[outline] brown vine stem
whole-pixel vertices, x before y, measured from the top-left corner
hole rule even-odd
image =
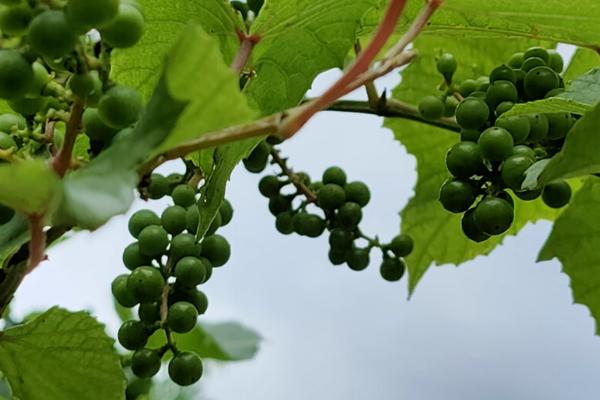
[[[380,97],[373,81],[365,83],[365,88],[370,107],[375,110],[379,107]],[[355,48],[355,52],[357,56],[362,52],[360,41],[356,40],[354,48]]]
[[[62,179],[70,167],[71,163],[72,153],[77,136],[80,130],[81,121],[84,108],[84,102],[78,98],[71,108],[69,119],[67,123],[64,141],[63,145],[58,153],[52,161],[53,169]]]
[[[259,42],[261,38],[257,35],[253,35],[249,36],[242,32],[238,32],[238,36],[240,40],[240,47],[236,56],[231,65],[231,69],[237,74],[241,73],[248,61],[251,55],[253,49],[255,45]]]
[[[305,196],[309,202],[316,202],[317,198],[316,194],[305,185],[298,177],[293,171],[292,169],[288,167],[286,159],[282,158],[278,150],[272,148],[270,152],[271,155],[275,164],[279,166],[284,174],[289,177],[292,184],[296,187],[297,191]]]
[[[27,268],[25,275],[30,273],[45,259],[46,239],[44,231],[43,215],[31,215],[29,218],[29,226],[31,237],[29,244],[29,259]]]

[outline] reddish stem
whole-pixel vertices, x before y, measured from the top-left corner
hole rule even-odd
[[[249,36],[242,32],[237,31],[240,42],[240,47],[236,56],[231,65],[231,69],[237,74],[241,73],[248,61],[255,45],[259,42],[261,38],[257,35],[253,35]]]
[[[46,238],[44,231],[43,216],[41,215],[31,215],[29,218],[29,225],[31,236],[29,244],[29,261],[25,276],[26,275],[33,271],[41,262],[45,260]]]
[[[71,109],[69,120],[67,123],[63,146],[61,148],[57,155],[52,162],[52,166],[55,171],[61,178],[65,175],[71,164],[72,153],[76,139],[80,129],[81,121],[84,108],[84,103],[80,99],[76,100]]]
[[[346,87],[354,81],[357,77],[368,69],[371,63],[379,53],[393,33],[397,23],[406,5],[406,0],[392,0],[381,23],[380,24],[373,38],[366,49],[360,53],[355,61],[339,80],[332,85],[324,94],[311,103],[307,104],[306,108],[296,117],[289,118],[287,122],[281,127],[281,136],[286,137],[290,137],[295,133],[318,112],[331,104],[341,97]]]

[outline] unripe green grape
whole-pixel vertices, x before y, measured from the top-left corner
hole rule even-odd
[[[292,206],[291,199],[287,196],[280,195],[276,195],[269,200],[269,209],[271,213],[275,216],[283,212],[290,211]]]
[[[566,181],[559,181],[550,183],[544,186],[542,193],[542,199],[547,206],[557,209],[565,206],[569,203],[572,193],[572,191],[569,185]]]
[[[500,127],[492,127],[485,130],[481,135],[478,142],[482,154],[485,159],[492,161],[502,161],[511,155],[514,142],[512,135],[505,129]]]
[[[26,3],[22,3],[12,6],[0,6],[0,29],[5,35],[12,36],[23,36],[27,31],[29,24],[33,17],[33,11]]]
[[[206,268],[201,259],[194,257],[187,256],[178,261],[175,267],[175,276],[177,280],[177,284],[189,287],[194,287],[202,283],[206,280]]]
[[[548,134],[549,130],[549,122],[547,117],[543,114],[532,114],[527,116],[529,119],[530,125],[531,127],[529,136],[527,138],[527,142],[535,143],[540,141],[546,138]]]
[[[138,302],[137,300],[128,288],[127,284],[129,275],[124,274],[116,277],[113,281],[111,285],[111,290],[114,297],[117,302],[122,306],[128,308],[134,307]]]
[[[535,189],[537,190],[517,191],[514,192],[517,197],[522,200],[527,201],[531,201],[535,200],[540,197],[542,193],[542,189]]]
[[[466,142],[472,142],[476,143],[481,133],[479,130],[473,129],[461,129],[461,141]]]
[[[15,210],[11,208],[4,205],[0,204],[0,225],[3,225],[7,223],[13,218],[15,214]]]
[[[418,107],[419,114],[426,120],[436,120],[441,118],[444,114],[445,109],[445,105],[443,101],[439,97],[433,96],[426,96],[419,102]]]
[[[460,213],[468,210],[475,200],[476,194],[472,186],[467,182],[457,179],[449,179],[441,186],[439,199],[443,207],[447,210],[454,213]]]
[[[161,273],[157,268],[147,266],[143,266],[135,269],[130,275],[127,282],[127,287],[134,297],[139,302],[150,302],[157,301],[161,296],[165,285],[165,281]]]
[[[444,112],[444,116],[447,117],[453,117],[455,114],[456,109],[460,101],[453,96],[447,96],[444,102],[445,109]]]
[[[509,66],[514,69],[518,69],[521,67],[524,60],[524,54],[523,52],[519,52],[512,55],[509,60],[508,63]]]
[[[354,240],[354,233],[344,229],[340,228],[335,228],[331,230],[329,238],[329,244],[332,249],[345,251],[351,248]]]
[[[302,229],[303,233],[302,234],[309,237],[314,238],[319,237],[324,231],[326,227],[326,222],[322,218],[317,215],[311,214],[307,214],[307,216],[304,220]],[[293,224],[295,220],[295,216],[293,222]]]
[[[20,97],[26,93],[33,78],[33,72],[31,64],[16,50],[8,49],[0,49],[0,98],[9,99]]]
[[[33,50],[44,57],[55,59],[62,57],[73,51],[78,39],[77,35],[72,31],[64,13],[61,11],[49,10],[41,13],[34,17],[29,26],[27,37],[27,41]]]
[[[82,122],[84,130],[87,136],[94,140],[105,142],[110,141],[114,137],[117,132],[118,131],[108,126],[101,117],[97,109],[93,108],[87,108],[84,112],[82,118]]]
[[[142,110],[142,98],[139,92],[135,89],[129,86],[119,85],[110,89],[103,95],[98,104],[98,112],[107,125],[115,129],[122,129],[136,122]]]
[[[555,72],[560,73],[563,71],[564,67],[564,62],[562,57],[556,50],[550,49],[552,50],[548,50],[549,58],[548,62],[548,66],[554,70]]]
[[[496,114],[498,117],[512,109],[514,107],[514,103],[510,101],[504,101],[497,105],[497,106],[495,110]]]
[[[473,92],[467,97],[471,98],[475,98],[480,99],[485,101],[487,96],[485,91],[482,91],[478,90]],[[489,83],[486,88],[486,91],[488,86],[489,88]]]
[[[232,206],[230,202],[226,199],[224,199],[219,209],[219,214],[221,217],[221,222],[220,226],[224,226],[228,225],[231,221],[232,220],[234,211]]]
[[[380,274],[385,281],[391,282],[395,282],[400,280],[403,276],[406,268],[404,263],[400,259],[394,258],[388,258],[384,258],[380,267]]]
[[[482,154],[478,144],[468,141],[456,143],[448,152],[446,156],[446,165],[451,174],[457,177],[464,178],[468,178],[474,175],[481,173],[482,169],[484,168]]]
[[[525,172],[534,164],[534,159],[527,156],[517,155],[512,155],[503,162],[501,173],[503,181],[507,187],[517,191],[521,190],[521,186],[525,178]]]
[[[560,139],[565,137],[575,122],[574,119],[570,113],[549,113],[551,114],[546,114],[549,124],[548,138],[552,140]]]
[[[92,28],[100,28],[116,17],[119,10],[119,0],[68,0],[66,11],[68,16],[69,21],[77,31],[82,33]]]
[[[201,245],[197,243],[194,235],[187,233],[182,233],[172,238],[170,245],[169,253],[173,258],[177,260],[183,257],[190,256],[199,256],[201,252]]]
[[[128,245],[124,250],[122,258],[124,264],[128,269],[133,271],[138,267],[150,264],[150,259],[142,254],[139,249],[139,246],[137,242],[135,242]]]
[[[506,117],[503,117],[496,120],[495,125],[498,127],[504,128],[506,130],[512,135],[514,143],[519,144],[525,142],[530,133],[531,129],[531,124],[530,119],[526,116],[510,116]]]
[[[322,181],[325,184],[334,184],[338,185],[342,187],[346,184],[347,180],[346,174],[342,168],[338,167],[330,167],[325,170],[323,174]]]
[[[33,116],[37,113],[43,110],[46,106],[48,102],[48,98],[39,96],[37,97],[22,97],[17,99],[11,100],[7,102],[10,108],[14,111],[24,116],[29,117]]]
[[[8,134],[4,132],[0,132],[0,149],[5,150],[7,150],[11,148],[15,148],[17,147],[16,143],[12,137]]]
[[[163,227],[166,231],[172,235],[177,235],[182,232],[186,229],[187,225],[186,217],[187,213],[186,209],[180,206],[171,206],[164,210],[161,216],[161,222]]]
[[[305,236],[306,234],[307,226],[306,228],[307,222],[308,217],[309,219],[309,214],[303,211],[293,215],[292,219],[292,223],[293,231],[299,235]]]
[[[511,67],[505,65],[501,65],[493,70],[490,75],[490,83],[502,80],[505,81],[509,81],[514,84],[516,82],[516,78],[515,73]]]
[[[560,80],[558,74],[550,68],[545,66],[542,66],[531,69],[526,75],[524,83],[525,93],[532,99],[543,99],[548,92],[560,86]]]
[[[259,191],[264,197],[270,198],[279,194],[280,189],[282,185],[277,176],[267,175],[260,180],[258,185]]]
[[[165,252],[169,243],[168,233],[160,226],[153,225],[145,228],[140,232],[138,236],[140,252],[150,257],[158,257],[165,253]]]
[[[19,115],[10,113],[6,113],[1,115],[0,116],[0,131],[5,133],[10,134],[17,130],[23,130],[27,127],[25,118]],[[3,53],[0,51],[0,55]]]
[[[311,179],[309,175],[307,173],[303,172],[297,172],[296,174],[295,172],[296,178],[297,180],[302,183],[306,186],[309,186],[311,183]]]
[[[208,259],[211,263],[213,267],[219,267],[225,264],[229,260],[231,253],[231,249],[229,244],[227,240],[223,237],[219,235],[212,235],[204,238],[202,245],[202,256]]]
[[[152,379],[146,378],[141,379],[137,378],[130,380],[127,386],[126,391],[126,400],[134,400],[143,399],[142,395],[143,396],[147,396],[151,389],[153,384]]]
[[[509,191],[502,191],[498,193],[497,192],[496,197],[504,200],[508,202],[513,209],[514,209],[514,200],[512,196],[507,192]]]
[[[34,62],[32,65],[33,77],[28,89],[27,94],[29,96],[40,96],[46,86],[52,79],[52,78],[45,66],[39,62]]]
[[[151,199],[160,199],[169,194],[170,192],[170,186],[168,180],[163,175],[154,173],[150,177],[148,187],[148,194]]]
[[[541,59],[546,63],[549,61],[549,54],[547,50],[543,48],[538,46],[534,46],[527,49],[524,53],[524,58],[525,60],[533,57],[537,57]]]
[[[487,91],[488,86],[489,88],[490,81],[488,76],[482,76],[478,78],[477,77],[478,86],[477,91],[483,91],[483,92]]]
[[[512,206],[505,200],[494,197],[489,197],[482,200],[475,209],[474,214],[474,219],[478,227],[485,233],[492,235],[498,235],[503,233],[510,228],[514,219],[514,211]]]
[[[131,47],[137,43],[141,38],[144,32],[144,17],[142,13],[138,8],[126,3],[120,3],[118,14],[100,30],[102,39],[108,43],[111,47],[118,48],[126,48]]]
[[[345,185],[344,188],[346,199],[348,201],[358,203],[361,207],[365,207],[369,203],[371,196],[370,191],[367,185],[359,181],[354,181],[356,182],[351,182]]]
[[[129,350],[137,350],[143,348],[146,344],[148,340],[148,333],[143,323],[139,321],[130,320],[123,323],[120,328],[118,332],[118,340],[121,345],[125,348]]]
[[[98,87],[102,85],[97,71],[91,71],[86,73],[76,74],[72,75],[68,82],[68,86],[71,91],[77,96],[82,99],[87,99],[88,97],[96,95]]]
[[[361,271],[367,268],[370,262],[369,249],[355,248],[351,250],[346,254],[346,262],[350,269],[357,271]]]
[[[211,235],[213,234],[221,227],[222,223],[222,218],[220,213],[217,213],[214,217],[206,233],[206,235]]]
[[[524,97],[525,96],[524,87],[524,81],[526,76],[526,72],[520,69],[516,69],[515,72],[516,77],[516,81],[515,85],[519,94],[520,98]]]
[[[479,85],[477,81],[473,79],[465,79],[459,84],[458,88],[458,92],[464,97],[466,97],[477,90]]]
[[[174,188],[183,183],[184,183],[184,177],[182,174],[176,173],[171,173],[173,174],[169,174],[166,178],[169,183],[171,189],[169,190],[172,192]]]
[[[522,65],[521,70],[527,73],[531,70],[537,67],[546,66],[546,62],[542,59],[538,57],[533,57],[525,60],[524,61]]]
[[[186,333],[192,330],[196,326],[198,315],[198,313],[194,305],[188,302],[177,302],[169,307],[167,317],[167,322],[170,329],[177,333]]]
[[[333,210],[338,208],[343,205],[346,199],[346,195],[344,189],[340,185],[332,183],[328,183],[321,188],[317,193],[317,199],[318,205],[322,208],[326,210]]]
[[[161,365],[161,358],[157,352],[151,349],[143,348],[135,351],[132,357],[131,364],[132,372],[137,376],[141,378],[148,378],[152,377],[157,374],[160,369]]]
[[[473,208],[466,211],[461,220],[461,226],[462,230],[466,237],[473,241],[478,242],[482,242],[490,238],[491,236],[481,230],[474,219],[474,215],[475,209]]]
[[[142,230],[147,227],[153,225],[160,226],[161,222],[160,218],[151,210],[143,209],[145,210],[140,210],[134,213],[129,220],[128,225],[128,229],[130,233],[133,237],[137,238]]]
[[[485,101],[478,98],[473,98],[469,97],[461,102],[457,108],[456,113],[456,119],[461,128],[468,129],[479,129],[483,127],[488,120],[490,112],[489,108]]]
[[[412,238],[408,235],[404,234],[400,234],[393,238],[388,247],[396,256],[401,257],[405,257],[412,253],[414,247],[414,243]]]
[[[316,193],[324,186],[323,182],[317,181],[318,182],[313,182],[309,185],[309,189]]]
[[[345,263],[346,261],[346,256],[347,252],[343,250],[330,249],[328,253],[328,257],[330,261],[333,265],[340,265]]]
[[[201,378],[203,371],[202,361],[196,354],[188,352],[180,352],[174,356],[169,363],[168,370],[170,379],[175,383],[181,386],[188,386],[193,384]]]
[[[336,217],[336,221],[340,227],[348,229],[355,229],[362,219],[362,210],[359,204],[352,202],[347,202],[339,208]]]
[[[503,102],[508,101],[515,103],[518,101],[518,92],[516,86],[512,82],[504,80],[498,80],[492,83],[491,83],[487,90],[486,95],[486,100],[489,105],[494,109],[498,106],[497,105]]]
[[[293,221],[294,213],[287,211],[289,212],[282,212],[276,216],[275,225],[277,230],[284,235],[288,235],[294,232]]]
[[[440,74],[445,78],[446,82],[451,82],[452,78],[458,67],[457,62],[455,58],[452,54],[448,53],[444,53],[437,59],[436,64],[437,69]]]
[[[200,216],[198,207],[196,205],[192,205],[187,209],[186,214],[186,220],[187,230],[191,233],[195,234],[197,232],[200,220]]]
[[[536,160],[536,156],[535,152],[531,147],[524,145],[518,145],[514,147],[513,148],[511,155],[513,156],[518,155],[526,156],[530,158],[535,161]]]
[[[248,171],[252,173],[259,173],[263,171],[266,167],[269,159],[270,153],[270,146],[265,142],[261,142],[254,149],[247,158],[243,159],[243,164]]]
[[[161,319],[160,311],[161,303],[159,302],[150,302],[148,303],[141,303],[138,309],[138,316],[141,322],[148,325],[152,325]]]
[[[190,207],[196,203],[196,194],[194,189],[190,186],[186,184],[180,184],[173,189],[171,196],[175,204],[182,207]]]
[[[202,291],[198,290],[192,290],[185,293],[185,297],[188,302],[194,305],[199,315],[205,314],[208,308],[209,302],[207,296]],[[203,262],[208,266],[208,260],[204,259],[203,258]],[[208,271],[212,271],[212,267],[210,265]],[[207,279],[211,276],[208,276],[207,278]]]

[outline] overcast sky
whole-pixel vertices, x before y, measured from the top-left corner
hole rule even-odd
[[[238,168],[227,191],[235,209],[234,223],[222,230],[233,246],[232,260],[204,287],[211,301],[206,321],[238,320],[255,329],[266,338],[255,360],[212,368],[204,381],[204,392],[213,400],[296,400],[317,399],[340,400],[388,399],[435,400],[586,400],[596,395],[600,373],[600,340],[594,336],[594,324],[586,308],[573,304],[568,281],[557,262],[534,264],[537,252],[550,230],[549,222],[527,227],[517,238],[510,238],[490,256],[457,267],[432,268],[420,284],[414,297],[407,302],[406,281],[391,284],[379,278],[376,259],[368,270],[356,273],[345,267],[333,267],[327,260],[327,238],[311,239],[277,234],[265,200],[256,189],[259,177]],[[416,178],[414,160],[382,125],[380,117],[329,113],[319,115],[298,136],[281,147],[295,169],[309,172],[316,179],[328,165],[341,165],[352,180],[363,180],[371,186],[373,200],[365,210],[364,231],[388,239],[399,232],[399,211],[411,195]],[[118,217],[95,234],[82,233],[51,251],[49,260],[25,281],[14,304],[17,315],[56,304],[75,310],[89,308],[115,332],[119,324],[110,304],[110,281],[124,270],[120,262],[122,250],[129,242],[125,217]],[[321,89],[337,75],[332,72],[319,79],[316,88]],[[379,86],[391,88],[397,83],[394,77],[383,80]],[[149,206],[160,211],[166,203],[157,201]]]

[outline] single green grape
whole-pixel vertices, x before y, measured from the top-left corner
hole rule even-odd
[[[202,245],[202,256],[208,259],[211,263],[213,267],[218,267],[222,266],[227,263],[231,255],[231,250],[230,246],[228,242],[223,236],[217,235],[212,235],[204,238]]]
[[[152,302],[158,300],[161,296],[165,285],[165,281],[159,269],[148,266],[142,266],[135,269],[129,276],[127,283],[127,288],[138,302]]]
[[[433,96],[426,96],[419,102],[418,107],[419,114],[426,120],[436,120],[441,118],[444,114],[445,109],[445,105],[443,101],[439,97]]]
[[[489,107],[484,100],[477,98],[473,98],[469,97],[462,101],[457,108],[456,113],[456,118],[459,125],[465,129],[479,129],[483,127],[488,120],[490,113]]]
[[[186,221],[188,233],[189,232],[193,234],[197,233],[198,228],[200,220],[200,216],[198,207],[195,204],[187,208],[186,215]]]
[[[124,250],[122,258],[124,264],[128,269],[133,271],[138,267],[146,265],[149,265],[151,260],[140,252],[138,243],[135,242],[128,245]]]
[[[282,184],[277,176],[267,175],[260,180],[258,185],[260,193],[264,196],[268,198],[274,197],[279,194]]]
[[[22,36],[27,33],[27,29],[33,17],[33,11],[29,5],[25,3],[22,3],[11,6],[0,6],[0,31],[6,35],[11,36]]]
[[[404,234],[400,234],[395,236],[392,240],[388,246],[391,251],[398,257],[405,257],[411,254],[413,250],[414,246],[413,239],[408,235]]]
[[[560,79],[557,73],[549,67],[543,66],[532,68],[526,75],[524,83],[525,93],[532,99],[543,99],[548,92],[559,87],[560,83]]]
[[[128,288],[127,284],[129,275],[124,274],[116,277],[113,281],[111,285],[111,290],[113,295],[115,299],[120,305],[124,307],[129,308],[133,307],[138,304],[137,300]]]
[[[139,234],[145,228],[153,225],[160,226],[161,222],[160,218],[151,210],[144,209],[138,211],[133,214],[129,220],[128,225],[128,229],[130,233],[133,237],[138,238]]]
[[[549,58],[548,62],[548,66],[554,70],[555,72],[560,73],[563,71],[564,67],[564,61],[562,57],[556,50],[552,49],[548,50]]]
[[[220,226],[224,226],[228,225],[231,221],[233,217],[234,211],[232,204],[226,199],[224,199],[219,209],[219,214],[221,218],[221,222]]]
[[[33,70],[31,65],[18,51],[10,49],[0,49],[0,98],[7,99],[11,99],[19,97],[25,94],[29,88],[33,77]],[[3,131],[7,132],[4,128]]]
[[[466,237],[473,241],[478,242],[482,242],[492,237],[479,228],[474,218],[475,207],[466,211],[461,220],[461,226],[462,230]]]
[[[503,162],[501,173],[502,179],[506,186],[517,191],[521,190],[521,186],[525,178],[525,172],[534,164],[534,159],[527,156],[519,155],[512,155]]]
[[[361,271],[367,268],[370,262],[369,252],[370,253],[368,248],[354,248],[346,254],[346,262],[349,268],[355,271]]]
[[[403,276],[406,268],[404,263],[399,259],[395,258],[391,258],[385,257],[382,262],[380,269],[380,274],[385,281],[391,282],[395,282],[400,280]]]
[[[572,191],[569,185],[566,181],[556,181],[548,184],[544,186],[542,193],[542,199],[547,206],[557,209],[566,206],[569,202],[572,195]]]
[[[563,113],[554,113],[546,114],[549,123],[548,138],[554,140],[561,139],[565,137],[575,123],[575,119],[573,117],[570,113],[565,112]]]
[[[508,63],[509,66],[514,69],[518,69],[522,66],[524,59],[524,54],[523,52],[519,52],[512,55],[509,60]]]
[[[477,91],[479,84],[476,80],[472,79],[465,79],[460,83],[458,87],[458,91],[463,97],[467,97],[468,96],[474,92]]]
[[[343,205],[346,200],[346,195],[344,189],[340,185],[333,183],[328,183],[323,186],[317,193],[317,199],[318,205],[322,208],[326,210],[333,210],[338,208]]]
[[[194,287],[206,281],[207,269],[201,259],[194,257],[187,256],[178,261],[175,267],[175,276],[177,280],[177,284],[189,287]]]
[[[157,352],[153,350],[145,348],[141,348],[143,349],[136,350],[133,355],[131,360],[131,364],[132,372],[137,376],[141,378],[148,378],[152,377],[157,374],[160,369],[161,365],[161,358]]]
[[[443,207],[447,210],[454,213],[461,213],[469,209],[475,200],[476,194],[472,186],[469,182],[457,179],[449,179],[441,186],[439,199]]]
[[[177,235],[185,230],[187,226],[187,210],[180,206],[175,205],[169,207],[164,210],[161,216],[161,222],[163,227],[169,234],[173,235]]]
[[[506,65],[501,65],[494,69],[491,73],[489,78],[491,83],[502,80],[505,81],[509,81],[514,84],[516,81],[516,76],[514,70],[510,67]]]
[[[143,323],[139,321],[130,320],[124,322],[121,326],[119,330],[117,335],[119,343],[125,348],[129,350],[137,350],[143,348],[146,344],[148,340],[148,333]]]
[[[351,248],[354,240],[354,233],[350,231],[340,228],[335,228],[331,230],[329,238],[329,243],[332,249],[339,250],[343,251]]]
[[[454,176],[462,178],[468,178],[473,175],[480,174],[484,167],[482,155],[479,144],[468,141],[460,142],[453,146],[448,152],[446,156],[446,164],[448,169]]]
[[[158,301],[157,302],[141,303],[138,309],[138,316],[141,322],[147,325],[152,325],[161,319],[160,309],[162,304]]]
[[[143,108],[141,95],[137,90],[131,87],[122,85],[118,85],[111,88],[103,95],[98,104],[98,111],[105,124],[115,129],[121,129],[131,125],[137,121]]]
[[[196,203],[196,193],[194,189],[190,185],[184,184],[180,184],[173,189],[171,196],[175,204],[182,207],[190,207]]]
[[[347,177],[345,172],[342,168],[338,167],[330,167],[325,170],[322,177],[322,182],[325,184],[335,184],[342,187],[347,183]]]
[[[167,317],[167,324],[171,330],[177,333],[186,333],[192,330],[196,325],[198,316],[198,312],[194,305],[188,302],[181,301],[175,303],[169,307]]]
[[[547,137],[549,132],[549,121],[545,114],[529,114],[528,116],[530,123],[530,127],[531,127],[529,136],[527,138],[527,142],[534,143],[541,141]]]
[[[160,174],[154,173],[149,177],[148,192],[150,199],[160,199],[169,194],[170,194],[170,186],[168,180],[164,176]]]
[[[362,219],[362,210],[359,204],[352,202],[345,202],[339,209],[336,215],[335,219],[339,226],[346,229],[352,229],[356,228]]]
[[[248,157],[243,160],[244,165],[247,170],[252,173],[259,173],[263,171],[266,167],[270,156],[270,152],[271,148],[267,143],[263,141],[257,145]]]
[[[498,127],[504,128],[506,130],[512,135],[514,143],[519,144],[524,143],[529,135],[531,130],[531,124],[530,119],[526,116],[522,116],[514,116],[502,117],[496,120],[495,125]]]
[[[33,50],[44,57],[55,59],[61,58],[74,50],[76,44],[78,39],[77,35],[72,31],[65,15],[62,11],[52,10],[47,10],[35,16],[29,25],[27,36],[27,41]]]
[[[152,225],[153,226],[148,226],[141,231],[138,238],[140,252],[150,257],[158,257],[165,253],[165,252],[169,243],[168,233],[160,226]]]
[[[506,200],[495,197],[487,197],[480,202],[475,209],[474,214],[474,219],[478,227],[485,233],[489,235],[498,235],[503,233],[510,228],[514,219],[514,209]]]
[[[293,220],[294,214],[289,211],[280,213],[276,216],[275,225],[277,230],[284,235],[288,235],[294,233]]]
[[[281,213],[291,210],[292,206],[292,202],[290,197],[281,195],[276,195],[269,200],[269,209],[271,213],[275,216]]]
[[[182,233],[172,238],[170,246],[169,251],[170,256],[177,260],[189,256],[200,256],[201,250],[201,245],[197,243],[194,235],[187,233]]]
[[[101,117],[98,110],[94,108],[88,108],[83,112],[82,121],[83,127],[86,134],[90,139],[103,142],[108,142],[114,137],[117,132],[117,130],[108,126]]]
[[[344,187],[345,195],[347,201],[358,203],[361,207],[365,207],[369,203],[371,196],[370,191],[367,185],[359,181],[347,183]]]
[[[100,30],[101,37],[111,46],[115,48],[128,48],[134,46],[141,38],[144,32],[144,17],[142,13],[138,8],[126,3],[120,3],[117,15]]]
[[[116,17],[119,10],[119,0],[68,0],[66,11],[69,21],[77,32],[83,33],[92,28],[100,28]]]
[[[168,370],[169,376],[173,382],[181,386],[188,386],[193,384],[201,378],[203,371],[203,367],[201,359],[196,354],[189,352],[180,352],[174,356],[169,363]]]
[[[525,59],[521,67],[521,70],[526,73],[527,73],[531,70],[537,67],[544,66],[546,66],[546,62],[542,59],[538,57],[530,57],[532,58]]]
[[[519,155],[528,157],[535,161],[536,159],[536,154],[534,150],[530,147],[526,145],[518,145],[514,147],[513,148],[511,155],[514,156]]]
[[[511,134],[506,129],[499,127],[492,127],[485,130],[481,135],[478,142],[482,154],[485,159],[492,161],[502,161],[511,155],[514,144],[514,140]]]
[[[458,67],[457,62],[455,58],[452,54],[448,53],[444,53],[439,57],[437,58],[436,65],[438,72],[444,76],[446,82],[451,82],[452,78]]]
[[[518,102],[518,92],[516,86],[512,82],[505,80],[498,80],[491,83],[487,90],[486,95],[486,101],[494,110],[500,103],[508,101],[514,103]]]
[[[549,54],[547,50],[543,48],[538,46],[534,46],[527,49],[524,53],[524,58],[525,60],[533,57],[537,57],[541,59],[546,63],[549,61]]]

